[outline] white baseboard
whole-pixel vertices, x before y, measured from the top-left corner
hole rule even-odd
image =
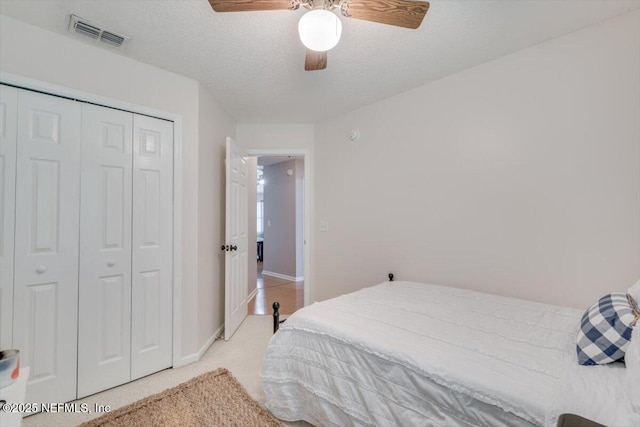
[[[247,302],[251,301],[256,295],[258,292],[258,288],[256,288],[248,295],[247,300]]]
[[[264,270],[263,269],[262,274],[268,276],[282,279],[290,281],[300,281],[304,280],[304,276],[296,277],[295,277],[278,273],[277,273]]]
[[[201,359],[204,354],[220,335],[224,329],[224,323],[213,334],[201,347],[198,352],[191,354],[181,358],[179,364],[172,366],[175,368],[187,365],[196,362]]]

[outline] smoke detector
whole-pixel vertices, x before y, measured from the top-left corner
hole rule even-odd
[[[101,42],[113,47],[120,48],[129,40],[130,37],[118,34],[90,21],[75,15],[70,16],[69,31],[75,33],[82,35]]]

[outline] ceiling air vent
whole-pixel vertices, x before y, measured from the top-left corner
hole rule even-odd
[[[111,45],[116,47],[120,47],[125,41],[126,37],[104,30],[100,36],[100,41]]]
[[[77,21],[74,27],[76,32],[94,39],[97,39],[100,35],[101,30],[98,28],[81,21]]]
[[[128,41],[129,37],[115,33],[109,30],[103,28],[99,25],[79,17],[75,15],[71,15],[69,27],[69,31],[94,39],[114,47],[121,47],[124,43]]]

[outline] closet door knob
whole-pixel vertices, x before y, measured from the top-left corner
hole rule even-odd
[[[110,267],[116,266],[114,265],[116,264],[115,260],[108,260],[107,262],[107,266]]]
[[[41,266],[37,267],[35,271],[36,271],[37,274],[44,274],[42,273],[46,272],[47,268],[44,266]]]

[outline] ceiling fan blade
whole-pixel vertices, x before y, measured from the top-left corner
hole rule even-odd
[[[327,66],[327,52],[319,52],[308,49],[306,50],[305,65],[305,71],[324,70]]]
[[[209,2],[214,11],[219,12],[231,12],[277,10],[285,10],[289,9],[293,10],[298,9],[300,4],[298,0],[209,0]]]
[[[343,0],[341,7],[342,14],[347,17],[407,28],[414,29],[418,28],[427,12],[430,4],[428,2],[403,0]]]

